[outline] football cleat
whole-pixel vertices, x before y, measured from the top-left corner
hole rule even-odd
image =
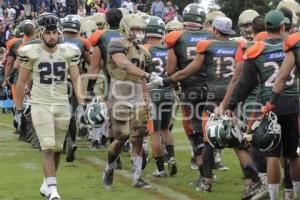
[[[255,196],[259,196],[261,193],[261,192],[265,193],[265,188],[261,181],[259,181],[259,182],[252,186],[249,186],[245,188],[245,190],[242,195],[242,200],[246,200],[251,199]]]
[[[103,184],[106,189],[108,189],[112,188],[113,180],[113,174],[114,170],[108,167],[106,167],[103,174]]]
[[[202,183],[196,187],[196,191],[203,192],[211,192],[212,184],[213,180],[211,179],[204,178],[203,180],[202,178]]]
[[[157,170],[155,171],[151,174],[153,176],[151,177],[163,178],[167,176],[167,175],[164,170],[160,171]]]
[[[50,191],[47,185],[43,183],[40,188],[40,194],[44,197],[49,198],[50,196]]]
[[[170,176],[172,176],[176,174],[177,174],[177,170],[176,161],[174,158],[175,157],[171,157],[169,160],[168,165],[168,172]]]
[[[196,170],[198,170],[198,166],[196,160],[196,158],[195,157],[191,157],[190,164],[191,162],[191,169]]]
[[[77,149],[77,145],[75,144],[74,143],[70,137],[67,137],[66,142],[66,162],[73,162],[75,158],[75,152]]]
[[[142,179],[140,177],[140,179],[132,184],[133,187],[137,188],[148,189],[152,189],[152,186],[148,183]]]
[[[294,200],[295,198],[293,197],[295,197],[293,189],[284,189],[283,198],[285,200]]]
[[[214,163],[213,169],[221,171],[226,171],[230,169],[222,163],[220,162],[216,162],[218,163]]]
[[[61,200],[61,199],[58,193],[56,192],[52,192],[49,198],[49,200]]]

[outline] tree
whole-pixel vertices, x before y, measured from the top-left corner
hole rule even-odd
[[[237,29],[236,27],[238,20],[238,18],[241,12],[248,9],[252,9],[256,10],[259,14],[264,15],[270,10],[274,8],[270,3],[272,1],[268,0],[214,0],[216,1],[214,2],[220,6],[220,10],[225,13],[226,16],[232,19],[235,29]]]

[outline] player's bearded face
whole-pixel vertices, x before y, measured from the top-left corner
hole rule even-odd
[[[51,47],[55,47],[58,42],[59,36],[59,32],[56,30],[45,30],[42,37],[43,37],[44,42],[47,46],[53,48]]]

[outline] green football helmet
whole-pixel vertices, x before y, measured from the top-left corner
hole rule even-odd
[[[233,148],[237,147],[243,142],[244,134],[242,131],[244,129],[245,125],[242,121],[239,120],[238,119],[236,123],[230,118],[228,116],[224,116],[218,117],[213,114],[212,114],[209,119],[205,127],[209,144],[214,148],[220,149],[225,148]]]
[[[251,134],[247,136],[247,141],[251,143],[253,147],[257,148],[258,149],[263,152],[272,150],[277,147],[280,143],[281,139],[281,127],[279,123],[278,125],[276,113],[270,112],[265,116],[262,119],[255,121],[251,127]]]
[[[27,19],[22,21],[21,21],[18,27],[19,31],[18,29],[19,36],[23,36],[25,33],[24,34],[25,26],[29,25],[33,25],[31,26],[35,27],[35,23],[31,20]]]
[[[192,4],[188,4],[184,9],[182,13],[183,19],[183,24],[186,25],[194,25],[201,26],[205,23],[206,17],[205,11],[201,5],[197,3],[190,3]]]
[[[240,34],[246,39],[251,40],[253,39],[253,36],[252,23],[255,17],[259,16],[259,13],[254,10],[244,10],[240,15],[238,19],[238,25],[240,30]]]
[[[166,32],[168,33],[172,31],[179,30],[183,30],[184,26],[183,25],[180,21],[176,20],[171,20],[173,21],[168,22],[165,27]]]
[[[146,26],[144,19],[137,14],[132,14],[124,16],[120,22],[120,32],[123,37],[127,40],[132,42],[136,44],[142,44],[144,40],[145,36],[145,32]],[[142,34],[134,34],[132,30],[134,29],[140,29],[144,31],[144,33]]]
[[[79,19],[76,15],[67,15],[64,19],[63,17],[62,23],[63,31],[70,32],[79,33],[81,25],[81,23]]]
[[[163,21],[160,17],[154,16],[152,16],[145,20],[146,26],[146,37],[152,37],[163,38],[163,37],[165,33],[165,25]]]
[[[85,122],[93,127],[99,127],[103,125],[108,119],[108,113],[106,104],[103,102],[97,97],[93,98],[92,102],[88,104],[83,117]]]

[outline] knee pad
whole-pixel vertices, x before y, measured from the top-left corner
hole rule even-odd
[[[193,149],[193,151],[196,156],[201,155],[202,155],[202,151],[204,147],[204,145],[203,134],[201,133],[194,133],[196,134],[189,135],[189,139]]]

